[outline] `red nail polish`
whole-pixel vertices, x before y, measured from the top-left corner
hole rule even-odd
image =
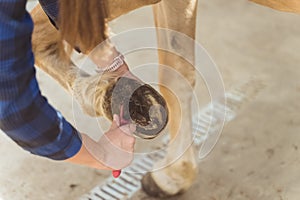
[[[114,178],[118,178],[120,176],[121,172],[121,170],[114,170],[113,169],[112,174]]]

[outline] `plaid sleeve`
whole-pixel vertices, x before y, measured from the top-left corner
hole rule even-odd
[[[34,59],[31,47],[31,36],[33,28],[33,23],[28,12],[25,10],[26,0],[0,0],[0,128],[20,146],[34,154],[57,160],[62,160],[71,157],[77,153],[82,145],[79,133],[54,109],[49,105],[46,99],[41,95],[35,75],[34,63]]]

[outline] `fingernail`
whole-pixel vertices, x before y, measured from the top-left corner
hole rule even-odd
[[[114,170],[113,169],[112,174],[114,178],[118,178],[120,176],[121,172],[121,170]]]

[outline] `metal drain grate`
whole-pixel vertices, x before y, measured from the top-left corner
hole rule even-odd
[[[108,178],[104,183],[96,187],[87,194],[81,197],[80,200],[123,200],[128,199],[134,195],[141,187],[141,183],[140,182],[144,174],[151,169],[154,163],[161,159],[165,157],[166,151],[158,151],[154,153],[146,156],[140,159],[135,160],[131,166],[127,168],[127,170],[122,173],[119,178],[115,179],[112,177]],[[226,113],[226,117],[225,122],[228,122],[234,119],[238,110],[239,110],[241,106],[257,95],[257,93],[263,89],[264,85],[260,81],[256,80],[250,80],[248,82],[225,94],[227,103],[225,107]],[[211,122],[212,128],[213,130],[214,123],[218,119],[213,119],[211,115],[212,111],[212,107],[210,103],[203,109],[201,111],[198,115],[193,118],[194,138],[194,143],[196,146],[200,146],[207,136],[207,134],[197,134],[200,133],[206,133]],[[164,138],[164,145],[166,145],[168,141],[168,138]],[[218,106],[214,105],[215,111],[218,111]],[[224,109],[224,105],[220,105],[220,109]]]

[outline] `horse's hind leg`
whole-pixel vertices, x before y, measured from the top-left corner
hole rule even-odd
[[[197,172],[197,166],[195,160],[193,149],[189,146],[192,142],[192,134],[191,104],[193,88],[195,84],[195,70],[192,63],[187,62],[184,58],[188,57],[194,62],[194,45],[196,22],[197,4],[197,0],[163,0],[162,2],[154,6],[154,15],[157,28],[164,28],[173,30],[189,36],[191,40],[186,40],[182,37],[174,32],[164,31],[158,29],[157,33],[158,39],[158,47],[162,49],[168,49],[180,54],[179,56],[163,50],[159,50],[159,59],[161,66],[167,66],[180,74],[172,73],[164,67],[160,67],[159,73],[159,77],[161,85],[166,85],[160,87],[162,93],[168,103],[170,116],[169,127],[171,142],[168,149],[166,158],[162,162],[158,163],[156,167],[164,167],[162,170],[156,171],[146,175],[143,180],[143,188],[149,194],[155,196],[166,196],[175,195],[188,189],[195,179]],[[180,76],[185,77],[180,82]],[[170,161],[175,161],[172,165]]]

